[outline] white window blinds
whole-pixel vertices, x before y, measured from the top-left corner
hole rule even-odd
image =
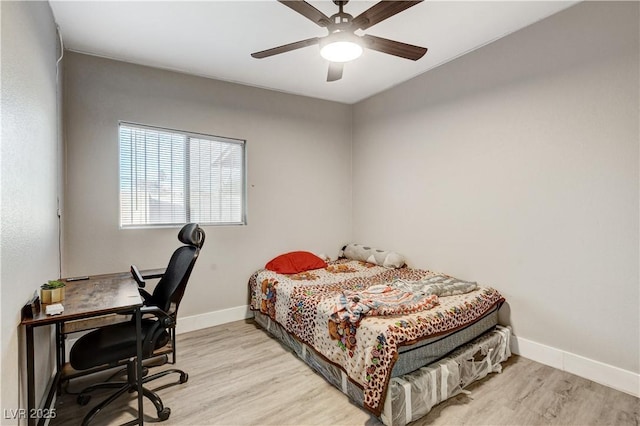
[[[120,150],[120,207],[121,227],[166,226],[195,222],[202,224],[245,224],[245,141],[182,132],[120,122],[119,130]]]

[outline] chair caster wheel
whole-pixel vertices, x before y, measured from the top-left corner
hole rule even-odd
[[[168,407],[166,407],[162,410],[157,412],[158,418],[161,420],[159,421],[164,421],[168,419],[171,413],[171,409]]]
[[[84,406],[88,404],[91,398],[91,395],[80,394],[77,398],[77,403],[82,406]]]
[[[182,373],[180,376],[179,384],[186,383],[188,381],[189,377],[187,373]]]

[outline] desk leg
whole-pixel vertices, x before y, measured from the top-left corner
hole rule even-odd
[[[49,389],[44,405],[46,409],[50,408],[54,400],[54,396],[62,394],[62,380],[61,382],[62,372],[65,361],[65,349],[64,342],[63,323],[56,322],[55,325],[55,335],[56,357],[56,368],[54,378],[50,388]],[[36,425],[45,425],[46,417],[37,418]]]
[[[26,328],[27,373],[27,424],[31,426],[35,425],[35,418],[32,418],[30,415],[35,408],[35,384],[34,351],[34,334],[32,326],[27,325]]]
[[[55,323],[56,338],[56,373],[61,376],[65,361],[65,345],[63,329],[63,323]],[[56,389],[58,395],[61,395],[62,385],[62,381],[58,379]]]
[[[144,422],[143,417],[144,417],[143,410],[143,382],[142,384],[143,376],[142,353],[142,331],[141,318],[142,316],[140,308],[137,308],[135,312],[136,322],[137,351],[136,368],[137,383],[138,403],[138,424],[143,426]]]
[[[56,323],[56,337],[57,359],[57,363],[58,371],[61,372],[64,365],[66,361],[65,358],[65,336],[63,328],[65,323]]]

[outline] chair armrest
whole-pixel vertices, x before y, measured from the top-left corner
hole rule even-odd
[[[162,323],[163,327],[171,327],[175,326],[175,321],[173,317],[169,314],[156,306],[142,306],[140,309],[141,315],[150,314],[156,317]]]
[[[153,279],[162,278],[166,272],[166,268],[158,268],[156,269],[150,269],[141,271],[141,274],[144,279]]]
[[[142,348],[143,354],[149,354],[154,351],[153,344],[153,339],[159,329],[164,329],[176,326],[175,325],[175,321],[170,315],[161,309],[155,306],[142,306],[140,310],[141,315],[150,314],[154,316],[158,319],[148,331],[146,336],[142,343]]]
[[[145,282],[143,277],[136,265],[131,264],[130,268],[130,272],[133,278],[137,283],[140,288],[144,288],[146,286],[146,282]]]
[[[137,266],[132,264],[130,267],[130,271],[132,276],[137,283],[140,288],[144,288],[146,285],[145,279],[153,279],[162,278],[167,269],[165,268],[152,269],[140,271]]]

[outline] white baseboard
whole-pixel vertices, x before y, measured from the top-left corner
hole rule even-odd
[[[230,322],[237,321],[253,317],[253,314],[248,305],[237,306],[237,307],[190,316],[184,317],[179,317],[176,328],[176,333],[179,334],[202,329]]]
[[[529,359],[579,376],[640,398],[640,374],[639,374],[565,351],[512,335],[512,352]]]
[[[513,353],[543,364],[565,371],[635,396],[640,398],[640,374],[626,370],[539,343],[520,337],[512,335],[511,342],[511,349]],[[179,334],[254,317],[248,305],[243,305],[232,308],[179,318],[176,331]],[[67,342],[67,349],[71,347],[75,340]]]
[[[629,371],[539,343],[520,337],[512,335],[511,344],[512,352],[535,361],[579,376],[640,398],[640,374]],[[182,318],[178,320],[177,330],[178,334],[254,317],[247,305]]]

